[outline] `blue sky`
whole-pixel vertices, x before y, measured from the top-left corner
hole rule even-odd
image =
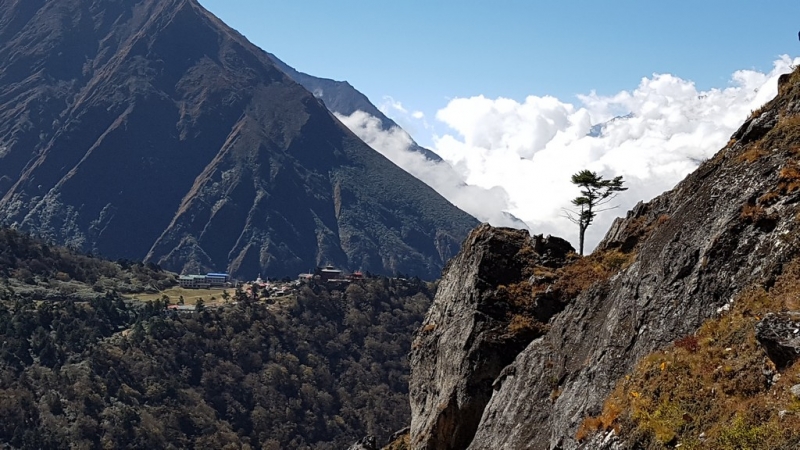
[[[617,198],[619,210],[602,214],[587,232],[588,250],[602,238],[614,217],[672,187],[723,146],[750,113],[777,94],[777,77],[799,64],[800,1],[684,0],[553,1],[493,0],[317,1],[199,0],[206,7],[257,44],[299,70],[316,76],[348,81],[406,129],[416,141],[443,156],[445,163],[435,164],[408,150],[410,139],[403,131],[384,132],[373,117],[360,113],[339,119],[379,152],[425,182],[462,209],[492,225],[527,226],[532,232],[558,235],[577,243],[577,229],[562,216],[577,192],[569,181],[571,174],[586,168],[608,176],[623,175],[629,189]],[[592,126],[622,115],[597,135],[588,135]]]
[[[767,71],[778,54],[797,54],[800,5],[798,1],[675,0],[671,1],[621,0],[617,1],[429,0],[375,1],[201,0],[201,4],[256,43],[298,70],[317,76],[348,81],[378,104],[390,96],[411,110],[420,110],[430,117],[451,98],[478,95],[523,99],[528,95],[552,95],[566,101],[594,90],[604,95],[635,87],[642,78],[657,73],[670,73],[695,82],[699,88],[724,87],[734,70],[755,68]]]

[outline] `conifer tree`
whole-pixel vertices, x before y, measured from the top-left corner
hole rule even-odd
[[[601,208],[617,196],[620,191],[628,190],[623,185],[622,175],[608,180],[594,172],[587,170],[583,170],[571,176],[571,182],[581,188],[581,195],[573,199],[572,203],[576,209],[565,209],[565,214],[568,219],[579,226],[579,254],[583,255],[586,228],[591,224],[598,213],[612,208]]]

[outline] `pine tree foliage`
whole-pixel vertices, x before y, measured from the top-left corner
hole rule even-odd
[[[571,176],[571,182],[581,188],[581,195],[575,198],[571,202],[576,209],[565,209],[565,214],[568,219],[579,226],[579,253],[583,255],[586,228],[591,225],[598,213],[612,208],[602,208],[617,196],[619,192],[627,190],[623,185],[622,175],[611,179],[605,179],[594,171],[583,170]]]

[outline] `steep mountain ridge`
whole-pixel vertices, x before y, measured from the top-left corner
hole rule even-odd
[[[147,259],[177,271],[226,270],[245,276],[285,276],[328,263],[380,273],[404,272],[434,279],[476,221],[365,145],[331,115],[320,101],[285,75],[269,57],[192,0],[97,0],[17,1],[0,1],[0,60],[4,69],[0,74],[0,221],[55,241],[114,258]]]
[[[455,316],[481,316],[465,298],[488,289],[485,285],[469,280],[460,297],[440,290],[415,340],[423,345],[412,351],[411,403],[413,412],[410,445],[417,449],[469,448],[474,449],[551,449],[600,448],[608,443],[607,436],[579,443],[575,435],[585,419],[600,414],[613,387],[645,357],[696,331],[706,321],[724,314],[733,300],[754,285],[770,290],[786,266],[799,256],[800,171],[798,161],[800,142],[800,71],[781,78],[778,97],[753,114],[723,150],[670,191],[633,209],[624,219],[618,219],[591,258],[618,253],[626,256],[617,273],[595,282],[572,298],[564,310],[553,317],[544,336],[534,340],[500,371],[492,384],[458,393],[459,400],[491,395],[476,428],[456,429],[449,445],[428,428],[413,425],[419,423],[457,423],[470,420],[443,402],[441,408],[424,407],[439,393],[449,391],[430,364],[462,366],[461,379],[447,381],[457,385],[482,370],[473,358],[460,359],[428,336],[432,333],[442,336],[461,328],[457,321],[434,321],[445,309]],[[467,269],[451,264],[443,278],[470,280]],[[636,441],[620,437],[613,448],[636,448]],[[480,346],[483,337],[477,332],[465,337],[472,347]],[[415,396],[415,386],[423,386],[424,392]],[[489,288],[499,290],[504,287],[498,284]],[[583,272],[591,273],[591,264]],[[535,276],[528,283],[539,282]]]
[[[313,93],[315,97],[320,98],[331,111],[342,115],[349,116],[358,111],[365,112],[380,120],[382,129],[386,131],[396,128],[400,128],[398,124],[388,117],[370,101],[367,97],[348,82],[316,77],[299,71],[290,66],[272,54],[268,53],[269,56],[284,73]],[[420,146],[412,141],[409,149],[423,154],[427,159],[437,162],[443,161],[441,157],[431,150]]]

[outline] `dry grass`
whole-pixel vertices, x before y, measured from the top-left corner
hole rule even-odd
[[[534,296],[536,285],[529,283],[526,280],[521,282],[512,284],[507,286],[503,285],[499,286],[497,290],[497,299],[505,302],[515,309],[524,309],[530,306],[534,300]]]
[[[782,194],[787,194],[795,192],[800,188],[800,167],[795,161],[789,161],[781,170],[779,174],[779,183],[777,189]]]
[[[775,127],[765,135],[762,141],[762,146],[767,149],[772,149],[776,148],[789,150],[800,142],[800,115],[782,116],[778,121]]]
[[[639,436],[636,448],[652,449],[673,448],[680,442],[681,448],[721,450],[746,449],[780,449],[797,448],[800,438],[800,402],[791,395],[789,389],[800,381],[800,363],[786,369],[778,381],[771,385],[772,374],[775,368],[755,339],[755,325],[765,313],[794,308],[800,291],[800,263],[796,261],[789,265],[769,292],[757,285],[738,296],[731,311],[723,316],[706,322],[695,335],[679,339],[671,348],[656,352],[643,359],[631,374],[620,381],[605,403],[601,415],[585,419],[576,437],[584,439],[595,431],[616,428],[625,436]]]
[[[781,196],[776,192],[772,191],[765,194],[758,198],[757,203],[759,205],[766,207],[773,205],[778,202]]]
[[[215,302],[223,302],[222,295],[224,289],[187,289],[179,287],[174,287],[158,293],[152,294],[138,294],[131,296],[132,299],[145,302],[149,301],[160,300],[165,296],[169,298],[170,304],[177,304],[182,296],[186,305],[195,305],[199,299],[203,300],[204,304],[208,305]],[[228,289],[228,293],[233,296],[232,290]]]
[[[635,253],[624,253],[618,250],[597,251],[586,257],[578,259],[572,264],[566,266],[559,271],[557,279],[552,287],[561,296],[567,298],[573,298],[596,283],[607,280],[612,276],[628,267],[635,258]]]
[[[762,105],[762,106],[755,110],[751,110],[751,112],[749,116],[748,115],[748,119],[754,119],[760,116],[766,110],[765,105]]]
[[[520,314],[516,314],[512,316],[507,328],[511,334],[515,335],[532,333],[538,335],[542,334],[545,330],[545,325],[538,322],[531,317]]]
[[[674,345],[677,348],[683,349],[690,353],[696,353],[699,348],[699,341],[697,337],[693,335],[691,335],[677,340]]]
[[[530,271],[536,281],[532,283],[527,280],[507,286],[498,286],[496,299],[509,305],[508,323],[507,330],[510,334],[530,333],[540,335],[547,331],[546,325],[531,317],[531,310],[534,306],[537,298],[544,295],[556,301],[566,304],[594,284],[605,280],[629,266],[635,257],[635,253],[624,253],[618,250],[598,251],[586,257],[571,255],[570,260],[564,267],[553,269],[535,266]]]
[[[407,450],[411,448],[410,443],[410,433],[405,433],[392,442],[386,446],[381,450]]]
[[[599,251],[585,257],[573,256],[572,261],[563,267],[554,271],[538,268],[533,271],[541,276],[539,283],[535,284],[525,282],[506,287],[500,288],[508,294],[511,303],[518,306],[528,306],[537,293],[548,291],[564,301],[569,301],[594,284],[608,279],[615,274],[628,267],[635,257],[635,253],[624,253],[618,250],[610,250],[608,251]]]
[[[736,157],[736,161],[740,163],[752,163],[768,154],[759,145],[755,144],[746,147],[743,152]]]
[[[613,429],[619,432],[618,419],[623,410],[619,402],[613,401],[606,401],[602,414],[596,417],[590,417],[585,419],[580,426],[576,434],[576,440],[581,441],[597,431],[602,430],[607,431]]]
[[[763,207],[759,205],[750,204],[746,204],[741,208],[740,218],[744,221],[750,223],[757,223],[767,218],[767,212]]]
[[[781,197],[790,194],[794,193],[800,190],[800,165],[795,161],[789,160],[781,169],[778,176],[778,182],[774,189],[766,193],[759,198],[756,203],[760,206],[770,206],[780,201]],[[743,208],[743,219],[745,212]]]

